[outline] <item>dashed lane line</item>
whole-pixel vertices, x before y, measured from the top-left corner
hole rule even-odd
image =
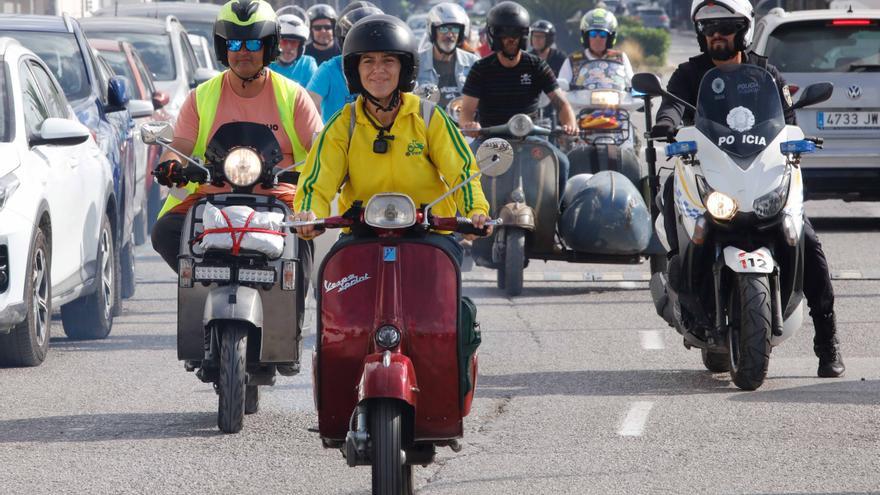
[[[665,343],[661,332],[657,330],[649,330],[645,331],[640,331],[640,337],[642,348],[646,350],[660,350],[665,348]]]
[[[623,421],[618,433],[621,436],[637,437],[642,435],[651,410],[653,406],[653,402],[647,401],[638,401],[633,403]]]

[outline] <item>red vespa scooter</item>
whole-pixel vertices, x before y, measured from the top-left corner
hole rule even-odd
[[[354,239],[337,245],[326,255],[319,272],[317,335],[313,366],[314,396],[319,419],[319,433],[325,448],[340,448],[349,466],[372,465],[372,493],[390,495],[413,493],[412,466],[432,463],[436,446],[448,446],[459,452],[464,418],[469,413],[476,383],[477,363],[476,349],[481,340],[467,299],[461,299],[461,276],[458,264],[447,251],[425,239],[431,229],[486,235],[483,229],[476,230],[468,219],[434,217],[429,209],[454,191],[417,210],[408,195],[389,193],[374,195],[364,208],[357,203],[342,216],[307,222],[291,222],[294,227],[310,224],[325,228],[351,227]],[[483,169],[512,161],[513,153],[509,143],[500,138],[484,141],[477,153],[478,162],[489,162]]]

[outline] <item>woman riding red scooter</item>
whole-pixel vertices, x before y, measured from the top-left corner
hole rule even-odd
[[[491,233],[488,206],[478,180],[467,181],[479,171],[475,158],[456,127],[443,111],[409,93],[414,87],[418,61],[416,39],[402,20],[377,14],[352,27],[343,46],[343,66],[349,89],[360,96],[330,119],[308,156],[295,199],[297,233],[308,239],[331,227],[349,227],[326,257],[319,273],[317,342],[314,360],[314,391],[323,446],[341,448],[350,466],[372,464],[374,493],[395,494],[412,492],[412,465],[431,463],[436,445],[456,447],[463,433],[462,418],[469,412],[476,376],[475,350],[480,338],[473,322],[475,307],[461,295],[460,263],[462,251],[449,232]],[[329,218],[330,202],[341,188],[339,207],[344,216]],[[470,219],[455,219],[457,209]],[[453,196],[443,194],[461,184]]]

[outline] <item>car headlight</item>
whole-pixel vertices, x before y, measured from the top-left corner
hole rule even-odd
[[[735,200],[729,196],[723,193],[717,191],[713,191],[707,196],[705,203],[706,208],[713,217],[718,220],[729,220],[733,218],[738,210],[738,206]]]
[[[534,126],[530,116],[523,114],[517,114],[510,119],[508,126],[511,134],[516,137],[525,137],[531,132]]]
[[[224,176],[234,185],[240,187],[245,187],[254,184],[260,177],[262,170],[262,161],[259,155],[253,149],[242,147],[232,149],[225,159],[223,165]]]
[[[20,182],[14,173],[10,173],[0,178],[0,210],[4,207],[9,198],[19,186]]]
[[[404,194],[384,193],[375,195],[368,201],[364,215],[365,223],[374,227],[386,229],[396,229],[409,227],[415,224],[416,210],[413,200]]]
[[[616,91],[593,91],[591,94],[591,104],[599,106],[616,106],[620,104],[620,94]]]
[[[756,199],[753,203],[753,208],[757,216],[762,219],[770,218],[778,214],[786,204],[790,188],[791,174],[790,166],[786,166],[784,174],[780,185],[772,191]]]
[[[392,349],[399,344],[401,336],[398,329],[389,325],[384,325],[377,330],[375,334],[375,341],[378,346],[385,349]]]

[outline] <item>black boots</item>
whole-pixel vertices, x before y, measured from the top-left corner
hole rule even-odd
[[[836,322],[834,312],[818,317],[814,317],[815,334],[814,341],[814,351],[819,359],[819,364],[817,372],[818,376],[826,378],[833,377],[838,377],[844,374],[845,368],[842,358],[836,333]]]

